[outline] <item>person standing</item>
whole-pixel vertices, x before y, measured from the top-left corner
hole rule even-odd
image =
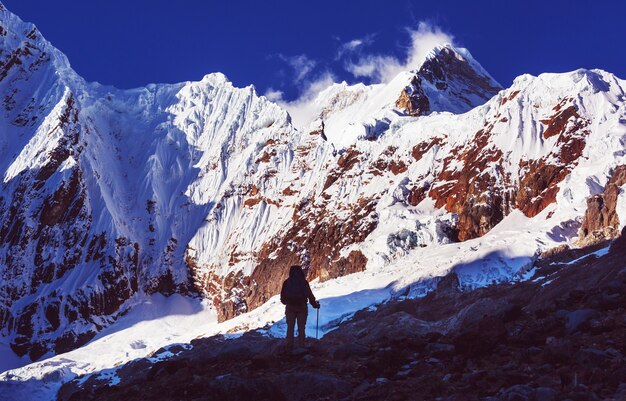
[[[298,326],[298,345],[304,347],[305,337],[305,329],[308,312],[307,301],[316,309],[320,309],[320,304],[316,300],[305,277],[301,266],[295,265],[290,267],[288,279],[283,282],[280,297],[281,301],[286,307],[285,311],[287,326],[286,344],[288,349],[293,348],[295,325],[297,321]]]

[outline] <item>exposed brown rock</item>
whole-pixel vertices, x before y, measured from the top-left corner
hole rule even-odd
[[[556,201],[556,196],[559,190],[558,185],[571,171],[567,168],[546,163],[542,160],[534,160],[530,161],[523,161],[520,164],[521,175],[519,188],[515,198],[515,202],[519,209],[528,217],[534,217],[542,211],[549,205]]]
[[[256,163],[266,163],[270,161],[271,157],[275,156],[276,152],[274,149],[273,151],[267,152],[269,151],[264,151],[262,155],[256,160]]]
[[[249,278],[239,273],[230,275],[222,279],[216,276],[204,281],[203,291],[210,294],[218,294],[215,299],[219,320],[225,320],[258,307],[280,291],[283,282],[287,277],[289,267],[294,264],[303,264],[307,269],[307,278],[311,280],[317,278],[323,281],[364,270],[368,259],[359,251],[353,251],[345,258],[340,256],[340,250],[351,244],[363,241],[369,233],[375,229],[377,222],[374,210],[377,201],[372,199],[364,199],[352,206],[349,220],[340,220],[323,207],[304,206],[296,216],[292,227],[283,235],[266,243],[256,257],[259,263]]]
[[[75,100],[73,96],[74,95],[70,95],[67,100],[66,105],[63,112],[59,117],[59,128],[65,128],[70,122],[74,123],[78,123],[78,110],[75,106]]]
[[[430,149],[436,145],[442,145],[445,140],[439,137],[435,137],[429,142],[422,142],[414,146],[412,150],[411,154],[416,161],[420,161],[424,154],[426,154]]]
[[[323,189],[325,190],[329,188],[338,178],[350,170],[361,161],[361,153],[353,147],[349,147],[344,153],[342,153],[337,162],[337,167],[329,172],[325,183]]]
[[[551,137],[562,134],[569,120],[572,118],[576,119],[579,118],[576,107],[572,105],[566,108],[567,109],[560,110],[547,120],[540,121],[548,126],[542,135],[547,139]]]
[[[286,196],[290,196],[294,195],[298,193],[298,191],[292,189],[291,186],[290,186],[283,189],[282,194]]]
[[[416,116],[425,115],[430,112],[430,103],[421,86],[421,78],[414,76],[409,85],[401,92],[400,96],[396,101],[395,106],[409,116]]]
[[[33,40],[36,39],[37,30],[29,32],[28,40],[21,43],[20,47],[13,49],[6,49],[6,55],[0,62],[0,81],[3,81],[11,73],[15,75],[16,71],[27,72],[33,72],[39,69],[42,64],[50,60],[49,55],[41,49],[37,47]],[[2,35],[2,31],[6,28],[2,28],[0,31],[1,36],[6,36],[6,30]]]
[[[274,139],[268,139],[265,144],[265,147],[262,154],[256,161],[257,165],[259,163],[268,163],[271,159],[272,157],[276,156],[277,153],[277,149],[273,146],[277,143]]]
[[[579,242],[581,246],[589,245],[610,239],[615,238],[620,234],[618,230],[620,223],[620,216],[618,216],[616,211],[617,199],[620,192],[620,188],[626,183],[626,166],[622,165],[617,167],[613,172],[602,193],[590,197],[587,201],[587,208],[579,234]],[[626,215],[621,217],[626,220]]]
[[[334,269],[330,271],[326,271],[327,274],[324,276],[320,276],[320,281],[326,281],[326,280],[344,276],[353,273],[365,271],[368,259],[362,252],[357,250],[352,250],[349,254],[347,258],[342,257],[336,264]]]
[[[107,232],[92,233],[89,213],[81,169],[77,167],[63,173],[68,178],[55,188],[50,188],[49,181],[58,171],[63,162],[71,156],[78,159],[80,155],[78,111],[73,96],[69,96],[58,123],[53,129],[63,131],[57,147],[49,153],[48,162],[38,170],[26,171],[14,178],[9,185],[14,185],[13,202],[4,206],[4,199],[0,199],[0,215],[4,216],[0,231],[0,243],[7,245],[7,252],[0,256],[1,263],[7,266],[1,279],[9,283],[24,283],[20,285],[4,287],[6,301],[17,300],[29,295],[40,294],[43,286],[61,278],[71,270],[90,264],[97,267],[96,290],[90,287],[78,290],[70,296],[60,297],[53,292],[38,296],[37,300],[22,310],[12,307],[10,302],[0,307],[0,326],[13,328],[15,335],[10,347],[20,355],[27,355],[34,360],[49,352],[65,352],[85,344],[102,328],[103,317],[114,319],[123,311],[119,308],[138,290],[139,246],[126,238],[111,238]],[[168,282],[168,269],[165,274],[145,283],[144,291],[186,291],[177,284]],[[49,253],[52,248],[64,250],[53,261]],[[32,250],[32,260],[24,260],[22,255],[26,249]],[[154,212],[154,202],[148,200],[147,212]],[[26,272],[24,262],[32,266],[32,273]],[[75,331],[77,327],[85,327],[84,331]],[[26,280],[15,280],[22,275]]]
[[[423,201],[426,197],[428,193],[429,189],[429,185],[421,185],[415,184],[410,190],[407,199],[407,203],[413,206],[416,206]]]
[[[64,333],[64,334],[54,341],[54,352],[58,354],[68,352],[84,345],[92,339],[97,333],[93,331],[84,332],[84,333],[77,334],[71,331]]]
[[[408,166],[401,160],[397,161],[393,160],[389,163],[389,168],[390,170],[394,175],[398,175],[403,173],[407,171],[408,170]]]
[[[8,76],[9,72],[14,66],[23,64],[22,57],[33,55],[28,45],[15,50],[7,55],[5,59],[0,61],[0,81],[4,80]]]
[[[27,38],[33,40],[34,40],[38,37],[37,36],[38,31],[36,27],[33,27],[26,35]]]
[[[552,118],[549,128],[551,127],[550,136],[559,135],[556,146],[548,156],[538,160],[522,161],[520,165],[520,186],[516,196],[516,206],[529,217],[534,217],[550,204],[556,202],[556,196],[559,190],[558,185],[571,171],[576,165],[578,160],[581,156],[586,145],[586,138],[590,132],[587,127],[591,122],[580,119],[572,105]],[[572,115],[577,121],[567,130],[567,122]],[[558,111],[562,109],[564,101],[553,108]],[[554,164],[553,159],[557,160],[562,164]]]
[[[520,91],[519,90],[515,90],[510,93],[509,96],[507,96],[503,97],[501,101],[501,105],[505,105],[507,102],[512,100],[518,95]]]
[[[458,228],[459,232],[458,236],[461,241],[482,236],[498,223],[511,211],[512,201],[510,191],[507,187],[512,180],[503,171],[500,165],[502,161],[502,151],[492,146],[488,147],[490,133],[489,128],[479,131],[466,147],[454,149],[449,157],[445,159],[443,167],[429,193],[430,197],[434,199],[436,207],[445,207],[449,212],[457,213],[459,217]],[[494,165],[496,173],[499,177],[485,171],[488,165]],[[450,167],[459,159],[463,164],[461,169]]]
[[[520,162],[519,184],[515,185],[515,179],[504,173],[502,152],[488,143],[494,123],[486,122],[484,126],[467,145],[453,149],[450,154],[444,161],[443,166],[427,194],[435,200],[436,207],[443,207],[459,216],[458,224],[459,240],[465,240],[484,235],[515,207],[531,218],[556,201],[556,196],[559,190],[558,184],[566,177],[575,166],[585,147],[589,121],[581,119],[573,105],[566,107],[573,100],[565,99],[555,107],[556,114],[545,122],[550,128],[546,131],[550,137],[558,135],[554,149],[548,156],[538,160],[524,160]],[[415,146],[412,152],[414,159],[418,160],[435,144],[431,143],[422,143]],[[409,195],[412,204],[419,203],[422,199],[424,188],[414,186]],[[461,168],[449,168],[459,163],[463,163]],[[488,175],[483,171],[491,165],[491,171]],[[512,93],[509,97],[514,98],[518,93]],[[569,120],[575,121],[568,125]]]
[[[244,276],[242,271],[228,273],[230,274],[223,278],[213,275],[209,278],[209,287],[204,290],[210,294],[214,294],[212,299],[217,311],[219,321],[224,321],[253,309],[249,307],[246,297],[246,290],[250,288],[251,280],[249,276]]]
[[[84,201],[84,192],[80,191],[81,181],[80,172],[77,168],[73,173],[68,183],[60,187],[51,198],[45,200],[42,208],[40,221],[41,225],[51,226],[63,223],[71,223],[78,215],[83,207]]]
[[[467,85],[467,90],[477,95],[488,99],[501,89],[496,86],[492,86],[491,82],[487,77],[479,75],[470,65],[466,59],[449,47],[444,47],[433,57],[427,59],[420,68],[418,74],[426,80],[433,84],[438,90],[448,90],[450,81],[460,81]],[[459,98],[463,99],[463,93],[455,93]],[[465,99],[469,106],[471,102],[467,99]]]
[[[390,146],[382,152],[379,158],[375,162],[370,165],[371,169],[370,170],[371,173],[378,176],[382,175],[388,171],[395,175],[401,174],[407,171],[408,167],[404,161],[400,158],[394,156],[397,149],[396,147]]]
[[[251,208],[258,204],[262,202],[275,206],[279,207],[280,203],[277,201],[272,200],[264,197],[256,197],[254,198],[247,198],[244,202],[243,206]]]

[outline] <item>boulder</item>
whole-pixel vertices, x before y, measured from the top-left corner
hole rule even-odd
[[[593,309],[581,309],[565,313],[564,316],[566,321],[565,324],[565,329],[567,334],[570,334],[578,330],[580,326],[587,322],[588,320],[593,319],[599,316],[599,312]]]
[[[432,355],[438,357],[445,356],[449,356],[454,354],[456,350],[455,346],[451,344],[439,343],[430,343],[426,345],[425,351],[428,355]]]
[[[532,401],[534,393],[534,389],[527,385],[522,385],[518,384],[501,391],[498,398],[502,401]]]
[[[566,363],[570,361],[574,350],[574,348],[571,341],[567,339],[558,339],[554,337],[549,337],[546,341],[546,345],[544,349],[544,361],[551,364],[562,363]]]
[[[349,382],[332,375],[315,372],[300,372],[296,373],[289,373],[281,375],[272,381],[280,390],[284,398],[291,401],[299,401],[321,399],[338,399],[349,395],[352,391],[352,387]]]
[[[577,351],[574,358],[580,366],[606,367],[613,361],[621,361],[621,355],[615,350],[611,352],[590,347],[586,347]]]
[[[357,343],[352,342],[339,345],[332,351],[332,355],[333,359],[338,360],[342,360],[349,359],[353,357],[358,357],[367,356],[369,353],[369,348]]]
[[[546,387],[540,387],[535,390],[534,400],[537,401],[555,401],[558,394],[558,391],[552,388]]]
[[[441,330],[438,325],[422,320],[416,318],[406,312],[397,312],[390,315],[363,321],[350,322],[341,326],[341,330],[337,330],[330,333],[324,337],[324,341],[330,341],[334,343],[347,343],[358,339],[359,343],[365,346],[374,345],[378,343],[385,342],[422,341],[429,333],[436,332]]]

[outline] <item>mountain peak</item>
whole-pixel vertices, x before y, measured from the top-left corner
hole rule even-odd
[[[6,74],[11,67],[25,64],[29,68],[33,68],[31,62],[36,62],[38,66],[47,61],[51,61],[54,69],[58,74],[71,80],[82,80],[71,68],[68,59],[61,51],[57,49],[48,41],[43,36],[34,24],[29,22],[25,22],[0,3],[0,47],[6,54],[4,61],[3,71],[0,71],[0,76]],[[35,57],[39,57],[39,61],[34,60]],[[25,60],[29,58],[33,58],[33,60]]]
[[[383,134],[399,116],[398,111],[405,115],[414,116],[422,116],[437,112],[447,112],[455,114],[461,114],[484,104],[502,89],[499,85],[471,55],[466,49],[457,48],[450,44],[443,44],[432,48],[419,68],[401,71],[388,83],[369,85],[360,84],[348,85],[344,83],[333,85],[320,93],[315,100],[313,106],[318,111],[313,123],[320,119],[325,122],[325,133],[329,141],[340,148],[348,147],[360,138],[376,138]],[[318,129],[310,127],[311,131]]]
[[[222,84],[231,83],[231,82],[226,75],[220,72],[214,72],[204,75],[204,76],[201,81],[201,82],[205,83],[218,84]]]
[[[449,44],[445,44],[436,47],[430,52],[426,59],[417,72],[427,80],[432,83],[440,90],[446,89],[448,80],[459,80],[472,85],[476,92],[484,91],[493,95],[503,87],[475,60],[467,49],[463,48],[457,48]]]
[[[463,113],[484,103],[495,95],[502,88],[471,55],[467,49],[457,48],[449,44],[443,44],[435,47],[430,51],[425,60],[418,69],[413,71],[413,75],[409,83],[402,92],[396,103],[396,107],[410,115],[423,115],[436,111],[447,111],[455,113]]]

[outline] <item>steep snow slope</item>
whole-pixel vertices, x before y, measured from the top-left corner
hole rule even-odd
[[[233,236],[235,228],[253,226],[265,233],[262,222],[272,217],[268,212],[243,207],[242,195],[265,183],[277,188],[289,168],[293,131],[286,112],[255,93],[253,88],[235,89],[222,74],[209,74],[200,82],[171,85],[155,85],[127,91],[86,83],[71,70],[64,56],[43,39],[35,28],[2,9],[3,54],[1,90],[5,94],[1,136],[3,184],[0,211],[2,215],[0,273],[3,283],[0,294],[0,327],[16,352],[37,359],[48,351],[63,352],[85,342],[131,305],[125,304],[136,292],[197,292],[185,259],[185,251],[192,248],[200,260],[222,261],[229,256],[219,250],[230,241],[247,245]],[[257,162],[263,149],[273,158]]]
[[[0,196],[0,331],[15,352],[34,360],[83,345],[152,293],[200,295],[211,300],[207,334],[241,323],[242,328],[264,324],[280,316],[280,307],[272,300],[292,263],[304,264],[310,280],[319,279],[322,296],[331,298],[362,290],[366,296],[328,316],[333,319],[389,296],[392,281],[414,296],[430,288],[425,278],[442,275],[454,267],[467,288],[519,277],[539,253],[558,244],[571,244],[577,237],[589,196],[601,193],[617,167],[625,164],[626,111],[623,80],[600,70],[518,77],[511,88],[503,90],[465,50],[447,45],[435,48],[419,69],[401,74],[388,85],[333,85],[318,97],[319,117],[307,131],[295,130],[286,111],[255,92],[253,87],[236,88],[221,74],[209,74],[200,81],[122,90],[85,82],[72,71],[65,57],[33,28],[0,6],[0,89],[4,97],[0,121],[2,192]],[[153,345],[167,342],[167,331]],[[241,316],[220,326],[214,322]],[[621,196],[615,207],[624,210]]]

